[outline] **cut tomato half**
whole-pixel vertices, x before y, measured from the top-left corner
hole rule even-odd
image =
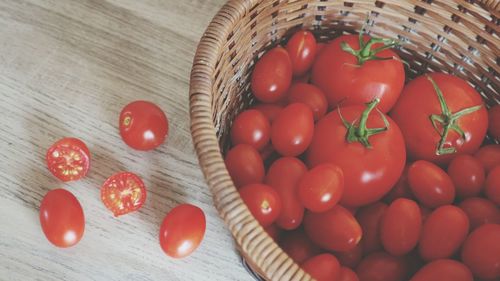
[[[133,173],[129,172],[120,172],[109,177],[104,183],[101,188],[101,199],[105,206],[117,217],[140,209],[146,198],[146,189],[144,184],[140,177]]]
[[[53,144],[47,151],[46,158],[47,167],[52,174],[59,179],[65,182],[72,181],[80,179],[86,175],[90,167],[90,154],[88,149],[84,142],[76,138],[67,137],[60,140]]]

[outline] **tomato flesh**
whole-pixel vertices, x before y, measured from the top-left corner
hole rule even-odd
[[[146,188],[141,178],[134,174],[129,172],[120,172],[109,177],[103,184],[101,188],[101,199],[104,204],[114,215],[116,217],[135,211],[141,208],[146,199]]]
[[[46,154],[46,160],[47,166],[50,172],[59,179],[65,182],[78,180],[84,177],[87,173],[90,167],[90,154],[88,148],[81,140],[74,138],[63,138],[52,145],[48,150]]]

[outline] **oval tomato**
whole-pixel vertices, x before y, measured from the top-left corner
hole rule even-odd
[[[251,109],[242,112],[236,117],[232,125],[231,130],[231,141],[233,145],[243,144],[247,144],[251,145],[258,150],[261,150],[268,144],[270,137],[271,126],[269,121],[260,111]]]
[[[475,197],[471,197],[473,198],[468,198],[460,203],[459,206],[467,215],[470,222],[470,227],[472,231],[483,224],[491,223],[500,224],[500,210],[495,204],[490,201],[483,198]]]
[[[408,182],[408,171],[409,165],[406,165],[403,172],[398,181],[387,194],[383,199],[384,202],[389,204],[393,202],[395,200],[399,198],[400,198],[414,199],[414,197]]]
[[[338,280],[340,273],[340,265],[336,257],[330,254],[326,253],[319,255],[315,256],[307,260],[301,265],[302,269],[315,279],[317,281],[327,281]]]
[[[489,125],[488,132],[490,136],[498,141],[500,141],[500,105],[496,105],[491,107],[488,111],[488,115]]]
[[[50,172],[59,179],[65,182],[82,179],[86,175],[90,167],[90,153],[84,142],[76,138],[63,138],[52,145],[48,150],[46,154],[46,163]]]
[[[419,270],[409,281],[474,281],[473,277],[469,269],[463,264],[457,261],[453,260],[445,259],[434,261],[429,263]]]
[[[328,104],[325,96],[323,92],[317,87],[311,84],[303,83],[294,83],[291,87],[288,92],[288,99],[289,103],[302,103],[306,105],[310,108],[313,113],[314,119],[316,121],[323,117],[327,113]]]
[[[264,114],[271,124],[281,111],[281,110],[285,107],[279,104],[267,104],[263,103],[261,104],[257,104],[250,109],[254,109],[259,111],[263,114]]]
[[[408,178],[411,190],[420,203],[429,208],[434,208],[452,203],[455,198],[455,188],[451,179],[446,172],[436,165],[428,161],[420,160],[410,165],[408,173]]]
[[[339,252],[333,252],[333,253],[337,258],[342,266],[345,266],[350,268],[354,268],[359,264],[363,257],[363,246],[359,243],[352,249],[347,251]]]
[[[448,167],[448,173],[454,184],[456,191],[458,197],[464,198],[476,196],[480,193],[482,188],[485,181],[485,171],[483,166],[481,162],[476,158],[472,156],[468,155],[458,155],[451,161]]]
[[[104,204],[114,215],[116,217],[135,211],[141,208],[146,199],[146,189],[142,180],[135,174],[128,172],[120,172],[109,177],[103,184],[101,188],[101,199]]]
[[[236,187],[238,188],[245,185],[253,183],[260,183],[263,181],[265,172],[263,161],[258,151],[252,146],[245,144],[241,144],[234,147],[228,151],[225,157],[225,165]]]
[[[316,56],[316,52],[317,46],[315,38],[313,34],[309,31],[302,30],[297,32],[291,37],[286,46],[292,65],[292,71],[294,76],[300,76],[305,74],[311,67]]]
[[[498,165],[490,171],[486,180],[485,193],[488,199],[493,202],[499,206],[500,206],[500,165]]]
[[[364,258],[361,262],[356,269],[356,272],[360,281],[405,281],[408,271],[408,266],[406,262],[403,258],[398,257],[394,257],[384,252],[377,252],[369,255]]]
[[[487,174],[492,170],[495,166],[500,165],[500,144],[493,144],[491,145],[487,145],[480,148],[474,155],[483,165],[485,169]]]
[[[278,152],[284,156],[297,156],[303,153],[307,148],[311,142],[314,130],[314,123],[312,111],[305,105],[301,103],[295,103],[289,105],[281,111],[272,124],[271,135],[271,140],[273,145]]]
[[[359,281],[357,274],[354,271],[347,267],[342,266],[340,270],[340,273],[338,278],[337,281]]]
[[[363,237],[360,243],[363,245],[363,249],[366,254],[381,250],[382,249],[382,245],[380,237],[380,222],[387,208],[387,205],[381,202],[377,202],[370,205],[363,207],[357,212],[356,217],[362,229],[363,233]]]
[[[47,239],[54,245],[58,247],[64,248],[73,246],[78,243],[84,234],[85,224],[85,217],[81,205],[75,196],[70,192],[63,189],[55,189],[48,192],[44,197],[41,203],[39,217],[42,229]]]
[[[297,263],[300,264],[306,260],[320,253],[321,249],[313,243],[305,233],[302,228],[291,231],[285,232],[281,237],[279,244],[283,251],[288,254],[289,257]]]
[[[291,83],[292,79],[292,64],[287,51],[281,47],[276,47],[267,52],[256,62],[255,67],[252,73],[251,82],[251,88],[253,93],[257,100],[267,103],[275,102],[283,98]]]
[[[461,254],[462,260],[471,270],[476,277],[488,280],[498,280],[495,278],[500,278],[500,224],[485,224],[473,231],[468,237],[463,245]]]
[[[339,167],[328,163],[327,163],[316,166],[302,176],[298,184],[297,190],[299,199],[305,208],[313,212],[323,212],[328,210],[338,203],[342,195],[344,188],[343,172]]]
[[[262,227],[266,227],[270,225],[275,222],[279,215],[281,211],[281,202],[278,193],[274,189],[267,185],[261,184],[249,184],[239,189],[240,195],[242,199],[256,220],[260,223]]]

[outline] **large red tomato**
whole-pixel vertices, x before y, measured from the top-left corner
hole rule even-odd
[[[470,234],[463,245],[461,254],[462,260],[471,270],[475,276],[487,280],[498,280],[500,277],[500,224],[485,224],[478,228]]]
[[[281,47],[277,47],[266,52],[256,63],[252,73],[251,82],[251,88],[254,95],[259,101],[269,103],[275,102],[283,98],[291,83],[292,79],[292,64],[287,51]]]
[[[466,81],[451,75],[440,73],[432,73],[417,78],[408,83],[404,89],[399,100],[391,112],[391,116],[399,126],[405,138],[409,156],[416,161],[422,159],[441,164],[446,164],[453,158],[455,153],[474,153],[480,146],[485,136],[488,125],[488,119],[487,112],[481,97]]]
[[[442,259],[429,263],[419,270],[409,281],[472,281],[474,280],[470,270],[463,264],[457,261],[448,259]]]

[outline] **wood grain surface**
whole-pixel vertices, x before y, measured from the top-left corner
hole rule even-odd
[[[191,65],[197,43],[208,23],[225,1],[221,0],[14,0],[0,0],[0,280],[252,280],[241,265],[229,233],[214,208],[195,155],[189,129],[188,104],[188,87]],[[84,238],[74,247],[67,249],[54,248],[45,238],[40,228],[38,213],[40,201],[47,191],[61,187],[72,191],[82,204],[87,219]],[[167,113],[170,123],[168,142],[152,152],[133,151],[122,142],[117,127],[119,112],[126,103],[140,99],[154,101]],[[158,242],[159,226],[165,214],[174,206],[185,202],[194,203],[203,209],[207,216],[207,231],[203,243],[194,254],[184,260],[174,260],[163,254]],[[93,156],[90,174],[83,180],[66,184],[55,179],[46,168],[44,158],[46,150],[52,143],[65,136],[79,137],[86,142]],[[115,219],[99,200],[99,187],[107,177],[121,170],[134,171],[143,178],[148,188],[148,199],[140,211]]]

